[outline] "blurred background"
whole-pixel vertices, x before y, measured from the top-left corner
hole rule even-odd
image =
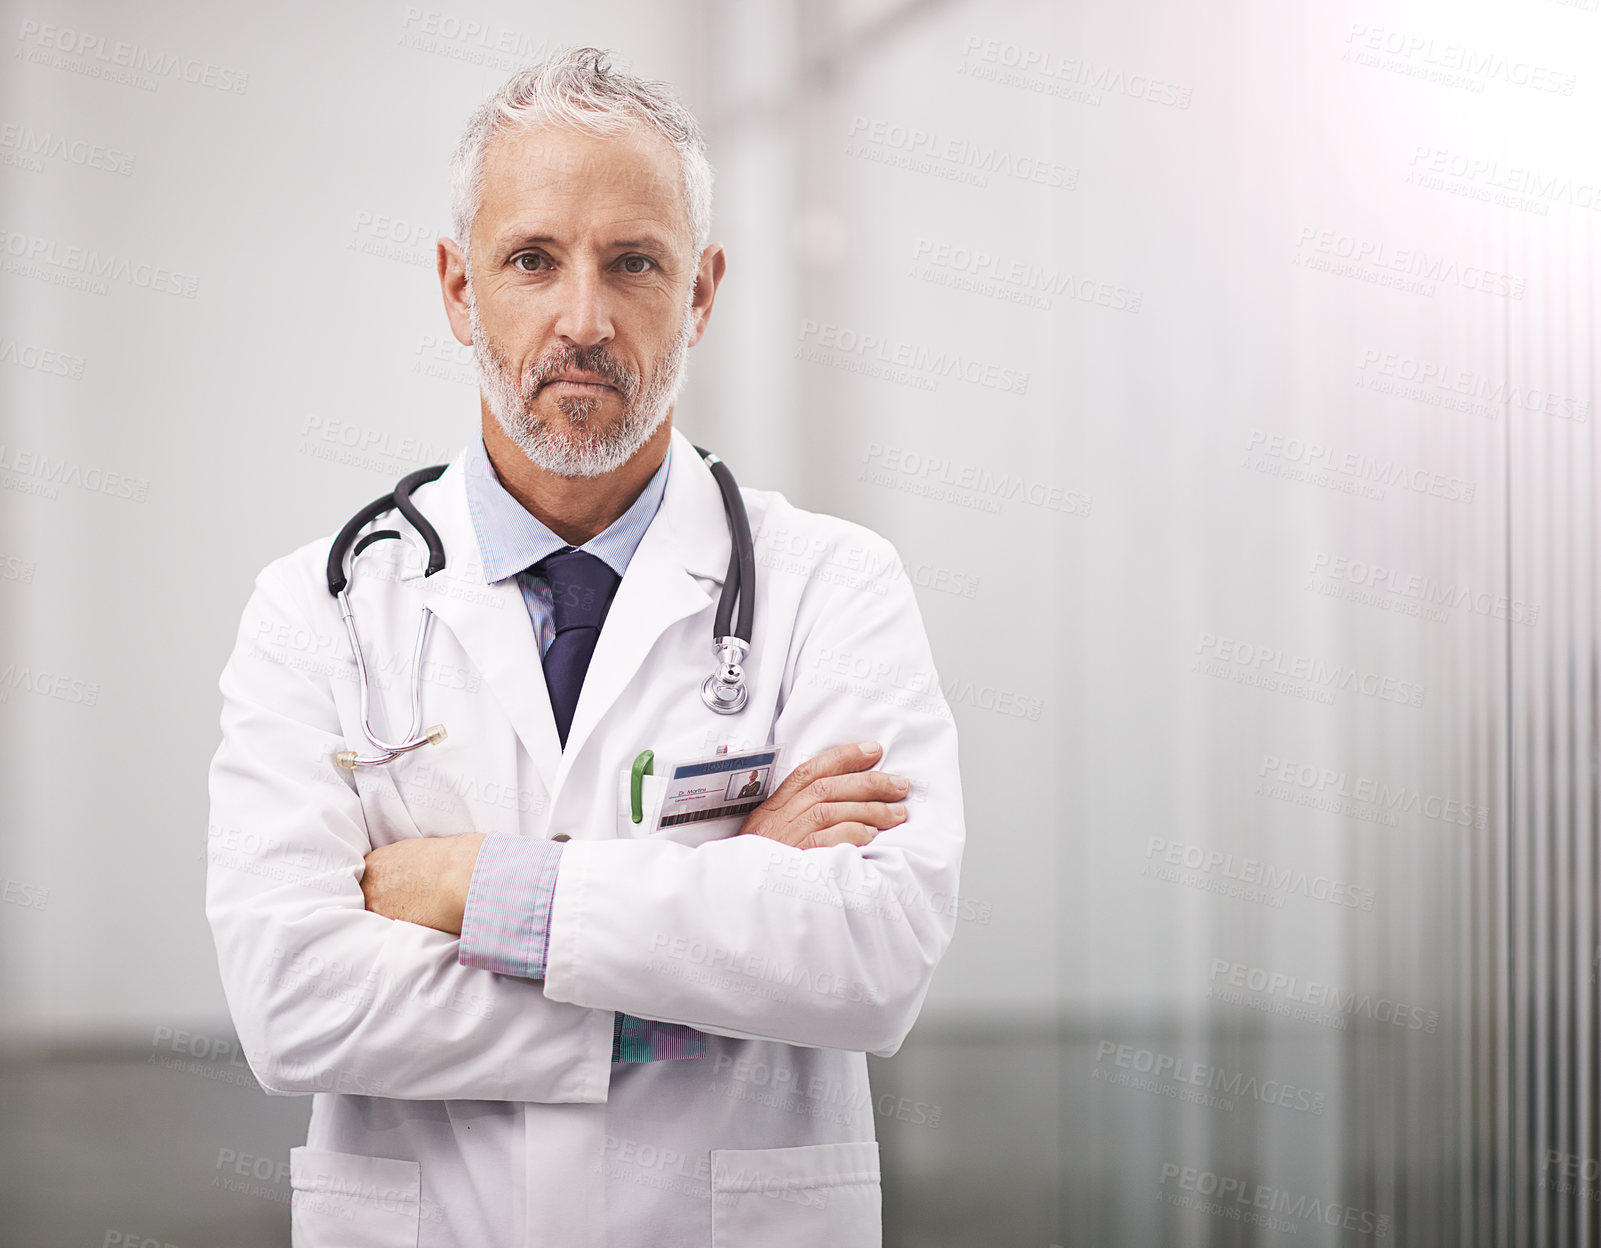
[[[289,1146],[303,1141],[309,1100],[265,1097],[236,1049],[203,912],[209,758],[219,742],[217,681],[255,574],[415,468],[452,458],[479,419],[471,355],[449,336],[433,271],[434,239],[448,232],[448,155],[470,110],[512,70],[572,43],[609,47],[621,68],[674,83],[708,132],[728,275],[674,419],[751,483],[873,527],[894,541],[912,576],[960,734],[969,836],[958,931],[916,1030],[894,1059],[873,1060],[889,1245],[1572,1244],[1601,1238],[1598,1018],[1597,313],[1601,19],[1596,0],[1028,3],[915,0],[595,0],[578,7],[475,0],[226,6],[5,1],[0,39],[0,1003],[0,1242],[22,1245],[286,1245]]]

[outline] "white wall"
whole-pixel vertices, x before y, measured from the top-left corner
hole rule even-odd
[[[270,558],[328,530],[409,468],[450,457],[477,419],[468,361],[452,348],[431,273],[432,239],[446,228],[447,154],[463,117],[513,62],[574,41],[615,47],[636,71],[677,81],[710,130],[728,274],[677,418],[748,480],[879,528],[927,583],[920,599],[963,736],[969,910],[928,1005],[929,1021],[1261,1017],[1247,1007],[1205,1003],[1218,959],[1381,994],[1451,1017],[1460,1003],[1440,947],[1465,902],[1447,889],[1496,835],[1507,621],[1464,605],[1423,620],[1405,590],[1354,602],[1324,565],[1351,559],[1478,595],[1506,594],[1504,464],[1508,423],[1575,440],[1594,396],[1593,343],[1572,338],[1564,310],[1593,287],[1599,16],[1581,5],[1037,5],[789,6],[689,5],[292,6],[250,14],[173,6],[14,5],[0,123],[133,156],[125,176],[7,147],[0,340],[5,463],[27,453],[136,482],[142,502],[65,484],[45,498],[26,467],[0,471],[0,665],[6,776],[0,873],[46,905],[0,904],[0,1034],[75,1037],[185,1023],[226,1026],[201,906],[207,763],[216,742],[217,678],[254,573]],[[1258,793],[1267,757],[1490,810],[1483,828],[1405,813],[1389,824]],[[1175,881],[1152,877],[1151,837],[1352,886],[1371,912],[1279,890],[1267,902],[1220,894],[1221,866]],[[97,56],[44,50],[44,24],[249,75],[238,93],[161,77],[152,91],[85,75]],[[1422,695],[1417,707],[1347,688],[1324,701],[1242,682],[1211,636]],[[99,294],[55,284],[63,266],[15,270],[16,248],[83,249],[183,274],[192,299],[113,278]],[[1399,465],[1418,475],[1363,498],[1338,468],[1319,483],[1256,438],[1319,443],[1342,465]],[[1024,496],[927,493],[931,475],[1021,483]],[[1495,182],[1527,169],[1560,181],[1499,206]],[[1453,47],[1488,65],[1456,85],[1428,79]],[[18,364],[22,347],[64,352],[73,377]],[[1417,400],[1382,389],[1414,365],[1432,370]],[[1544,350],[1505,351],[1536,307]],[[1584,264],[1528,264],[1518,238]],[[20,672],[67,680],[60,697],[19,686]],[[1508,385],[1556,395],[1533,411],[1505,398]]]
[[[1600,83],[1596,13],[1576,5],[916,5],[905,22],[836,18],[732,31],[725,56],[790,54],[789,71],[718,93],[724,167],[782,165],[788,175],[734,189],[721,219],[767,245],[745,290],[736,248],[729,294],[771,294],[721,347],[746,360],[728,457],[761,464],[804,501],[879,526],[927,576],[979,587],[972,598],[931,588],[921,599],[963,733],[971,841],[963,883],[993,920],[962,924],[929,1010],[972,1020],[1199,1017],[1220,960],[1390,998],[1450,1020],[1465,1007],[1454,923],[1489,924],[1469,871],[1503,833],[1506,652],[1509,625],[1495,600],[1508,593],[1504,479],[1509,422],[1588,457],[1595,346],[1571,318],[1589,295],[1600,170],[1586,133]],[[1357,909],[1276,889],[1272,902],[1229,897],[1221,864],[1176,882],[1149,876],[1151,837],[1348,885]],[[1406,796],[1395,822],[1308,808],[1258,790],[1270,757]],[[1084,517],[1012,500],[995,510],[917,493],[932,464],[1092,498]],[[1278,652],[1267,666],[1357,673],[1371,695],[1294,679],[1288,692],[1238,682],[1251,673],[1207,637]],[[1311,481],[1277,441],[1325,447],[1336,468]],[[1037,721],[980,709],[977,690],[1037,699]],[[1373,498],[1350,492],[1353,470],[1406,473]],[[917,364],[943,351],[978,368],[977,384]],[[1522,237],[1548,239],[1567,264],[1523,261]],[[794,274],[773,275],[771,251],[788,230]],[[1377,594],[1331,572],[1385,568]],[[1507,335],[1533,332],[1542,349],[1507,355]],[[1458,602],[1433,619],[1417,612],[1428,593]],[[787,341],[817,357],[782,361],[770,344]],[[1260,1011],[1229,1005],[1216,1018],[1260,1021]],[[1404,813],[1414,797],[1449,818]]]
[[[448,166],[455,137],[472,108],[517,65],[563,45],[603,41],[638,72],[695,86],[691,31],[674,10],[655,6],[292,4],[265,8],[46,3],[7,7],[2,125],[132,156],[126,175],[46,157],[39,168],[3,166],[7,271],[0,273],[0,343],[65,353],[74,377],[6,362],[0,369],[0,437],[7,466],[24,453],[135,483],[136,499],[64,484],[50,497],[22,491],[42,479],[26,469],[0,471],[0,609],[1,739],[6,744],[0,874],[46,896],[44,909],[0,905],[0,1034],[72,1037],[181,1025],[228,1026],[202,901],[209,759],[218,741],[218,678],[256,572],[270,559],[330,530],[409,469],[449,458],[477,428],[477,396],[446,325],[432,268],[434,239],[448,231]],[[33,265],[44,277],[17,275],[12,252],[39,242],[65,260],[71,247],[184,275],[193,298],[112,278],[98,294],[54,284],[64,266]],[[121,42],[180,67],[149,90],[84,75]],[[42,48],[46,25],[105,42],[82,56]],[[233,92],[182,81],[183,66],[213,64],[244,89]],[[21,675],[67,679],[63,697],[30,692]]]

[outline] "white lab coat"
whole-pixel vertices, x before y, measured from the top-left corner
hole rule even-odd
[[[954,725],[939,687],[911,585],[889,542],[861,526],[796,508],[776,492],[743,490],[757,544],[757,593],[747,709],[722,717],[704,706],[698,687],[713,667],[712,620],[731,545],[717,484],[679,431],[663,500],[612,602],[563,751],[558,740],[533,631],[515,582],[486,585],[467,508],[461,457],[414,498],[444,539],[448,568],[424,579],[407,542],[381,541],[360,557],[350,594],[374,686],[374,730],[396,739],[411,725],[410,658],[422,601],[435,611],[424,671],[424,724],[443,723],[449,737],[386,766],[339,772],[332,755],[347,746],[364,752],[355,668],[324,573],[330,538],[273,562],[259,576],[221,682],[223,741],[212,763],[207,907],[228,1002],[252,1070],[269,1093],[316,1094],[307,1146],[291,1153],[295,1245],[509,1247],[879,1245],[880,1161],[864,1054],[894,1054],[913,1024],[953,930],[964,828]],[[772,743],[784,746],[782,772],[835,743],[880,740],[886,769],[913,779],[909,819],[869,844],[802,851],[738,832],[739,818],[648,834],[629,817],[628,770],[644,747],[665,761]],[[367,851],[404,838],[474,832],[569,838],[560,863],[544,982],[459,966],[457,937],[365,912],[359,882]],[[704,1058],[612,1065],[613,1011],[688,1024],[709,1034]],[[645,797],[660,804],[662,779],[649,777]],[[396,512],[373,526],[411,530]]]

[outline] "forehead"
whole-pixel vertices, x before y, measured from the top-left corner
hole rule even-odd
[[[480,209],[480,224],[493,232],[519,219],[541,219],[555,233],[564,226],[581,230],[605,223],[655,223],[668,232],[688,231],[688,219],[678,154],[666,137],[642,122],[614,135],[596,135],[563,126],[548,126],[507,132],[493,136],[485,150],[483,198]]]

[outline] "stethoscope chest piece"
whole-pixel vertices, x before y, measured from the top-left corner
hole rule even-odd
[[[727,465],[715,454],[695,446],[719,486],[730,532],[730,556],[713,628],[713,645],[719,667],[702,682],[701,695],[706,705],[718,714],[735,714],[744,709],[748,700],[742,663],[749,652],[754,634],[755,574],[754,544],[749,519],[738,487]]]
[[[714,639],[714,650],[719,660],[718,670],[706,678],[701,687],[701,696],[708,707],[721,714],[736,714],[744,708],[749,697],[744,682],[742,662],[749,649],[748,643],[738,637],[726,636]]]

